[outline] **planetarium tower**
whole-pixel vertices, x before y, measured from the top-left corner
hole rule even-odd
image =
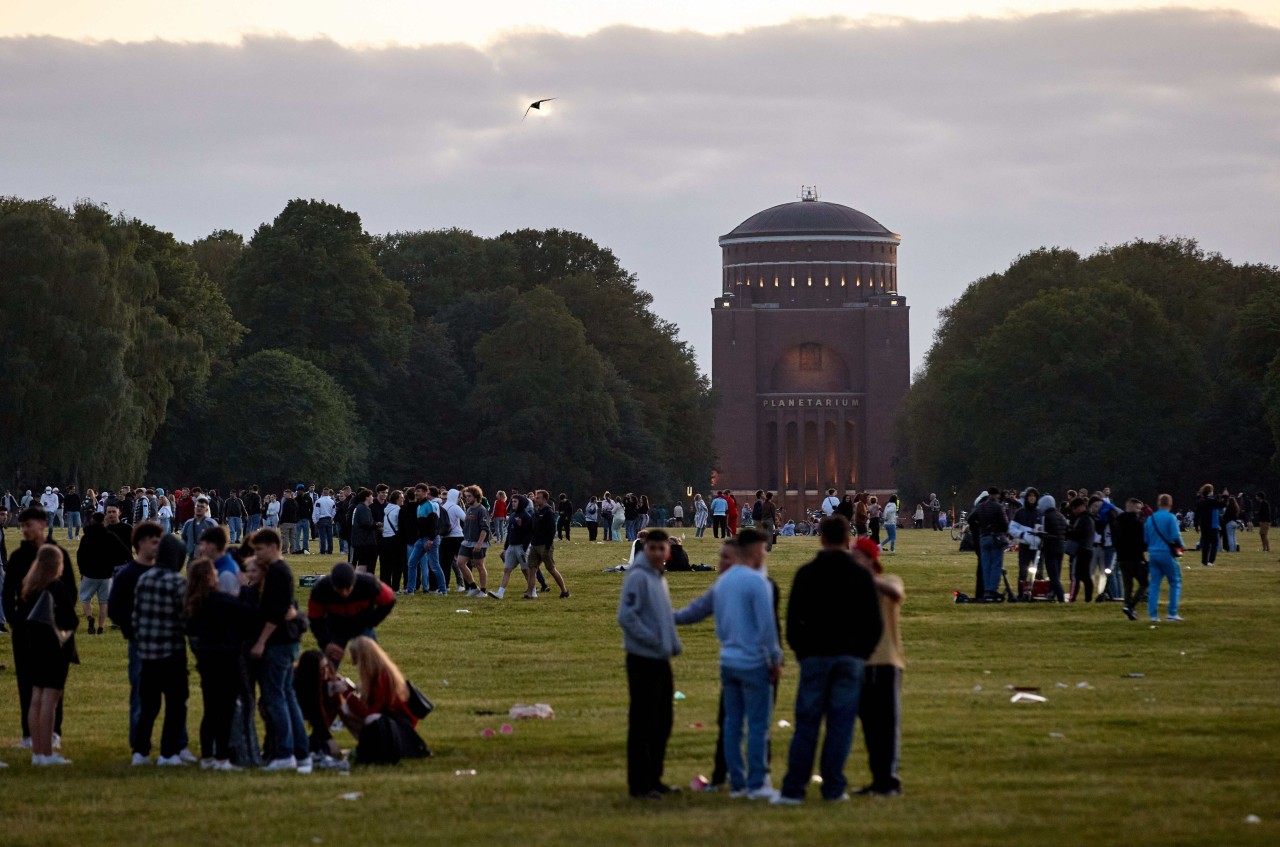
[[[910,383],[908,305],[898,288],[896,257],[901,238],[866,214],[846,206],[819,200],[815,189],[806,188],[800,200],[760,211],[719,239],[723,257],[722,290],[713,307],[712,384],[720,399],[714,433],[718,456],[716,486],[750,494],[760,487],[776,491],[790,514],[819,505],[826,489],[888,491],[894,489],[894,423]]]

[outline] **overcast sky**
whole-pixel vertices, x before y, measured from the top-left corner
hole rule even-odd
[[[709,366],[710,306],[720,286],[718,237],[759,209],[794,199],[801,184],[817,184],[824,199],[858,207],[901,235],[900,288],[912,305],[912,365],[919,365],[941,308],[974,279],[1043,244],[1087,250],[1140,237],[1187,235],[1237,261],[1280,261],[1280,27],[1246,15],[1168,10],[1109,14],[1062,13],[953,21],[862,22],[833,18],[752,27],[731,35],[615,26],[586,35],[485,30],[465,44],[355,48],[332,41],[207,33],[208,42],[87,43],[48,37],[0,37],[0,193],[100,201],[191,240],[225,226],[249,235],[294,196],[323,198],[359,212],[369,232],[460,226],[487,235],[525,226],[577,229],[614,250]],[[68,36],[128,37],[127,32],[46,28]],[[522,123],[519,117],[530,99],[560,98]],[[0,31],[43,32],[20,21]],[[687,25],[674,18],[651,23],[668,29]]]

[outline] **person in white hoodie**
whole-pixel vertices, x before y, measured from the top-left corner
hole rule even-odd
[[[57,514],[60,508],[60,501],[58,496],[52,487],[47,486],[44,492],[40,497],[40,502],[41,506],[49,517],[49,526],[51,530],[57,523]]]

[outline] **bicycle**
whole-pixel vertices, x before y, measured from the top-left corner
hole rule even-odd
[[[967,512],[961,511],[956,521],[951,527],[951,539],[956,542],[961,541],[967,531]]]

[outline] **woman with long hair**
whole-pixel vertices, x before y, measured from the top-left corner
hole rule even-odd
[[[238,769],[231,762],[231,735],[237,700],[242,690],[241,654],[256,619],[256,608],[237,596],[219,591],[216,565],[208,559],[200,558],[189,564],[184,608],[187,632],[199,673],[204,712],[200,728],[201,767],[208,770],[231,771]]]
[[[410,689],[403,673],[373,638],[358,636],[348,643],[347,648],[359,675],[359,693],[349,696],[343,705],[344,723],[357,739],[357,764],[393,764],[404,758],[415,758],[431,755],[415,730],[418,720],[409,707]]]
[[[704,536],[705,531],[709,518],[709,509],[701,494],[694,495],[694,515],[695,537],[700,538]]]
[[[498,490],[495,495],[491,518],[491,523],[494,540],[498,542],[505,542],[507,530],[508,510],[508,498],[505,490]]]
[[[64,552],[54,544],[44,544],[38,549],[34,562],[22,582],[19,615],[25,623],[27,634],[22,646],[26,663],[31,670],[32,695],[28,715],[32,748],[32,764],[36,766],[68,765],[72,762],[53,750],[53,738],[57,707],[62,698],[71,662],[78,662],[73,634],[79,622],[76,612],[76,594],[62,577],[64,566]]]
[[[163,528],[166,535],[172,531],[173,511],[167,496],[161,495],[158,499],[156,518]]]

